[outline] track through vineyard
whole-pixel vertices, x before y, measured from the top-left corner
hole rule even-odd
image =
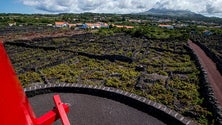
[[[124,90],[163,104],[177,111],[186,117],[191,118],[199,123],[209,122],[210,124],[212,120],[210,115],[211,113],[202,104],[202,97],[198,91],[199,87],[199,70],[196,66],[194,61],[191,59],[190,52],[186,45],[188,43],[185,39],[181,41],[178,39],[150,39],[143,37],[136,37],[123,33],[119,33],[112,35],[105,36],[91,33],[87,33],[83,34],[73,34],[72,36],[54,37],[37,38],[30,40],[17,40],[5,42],[5,47],[16,72],[18,75],[23,87],[28,87],[31,85],[37,85],[47,83],[73,83],[104,86],[116,88]]]
[[[194,50],[195,54],[199,57],[200,61],[200,62],[204,68],[207,72],[207,77],[214,91],[214,93],[217,99],[221,106],[222,104],[222,76],[218,70],[215,63],[212,61],[200,47],[191,41],[189,39],[188,43],[190,47]]]

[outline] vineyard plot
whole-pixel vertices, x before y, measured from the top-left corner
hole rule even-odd
[[[166,39],[151,39],[136,37],[121,33],[110,36],[103,36],[92,34],[86,34],[76,35],[69,37],[56,37],[27,40],[12,41],[5,44],[8,53],[12,63],[18,75],[23,86],[28,86],[31,84],[52,83],[76,83],[97,85],[113,87],[117,88],[137,94],[158,102],[162,103],[186,116],[192,117],[200,123],[204,123],[211,118],[211,113],[207,109],[202,106],[203,102],[203,99],[198,91],[199,87],[199,71],[192,60],[189,53],[186,48],[186,40],[182,41],[176,39],[172,40]]]

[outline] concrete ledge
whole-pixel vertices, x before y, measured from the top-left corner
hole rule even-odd
[[[32,86],[24,89],[25,92],[28,97],[34,97],[32,96],[43,94],[55,92],[76,93],[88,94],[111,99],[125,104],[147,113],[155,117],[168,124],[185,125],[195,125],[195,122],[185,117],[173,110],[164,105],[150,100],[132,93],[126,92],[125,91],[113,88],[101,86],[86,85],[80,84],[58,83],[60,84],[51,84]]]

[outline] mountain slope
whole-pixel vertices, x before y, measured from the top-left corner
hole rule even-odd
[[[165,15],[169,16],[182,17],[204,17],[203,15],[199,14],[197,14],[193,12],[186,10],[178,10],[162,9],[157,9],[153,8],[148,11],[147,11],[139,14],[150,15],[162,15],[160,16]]]

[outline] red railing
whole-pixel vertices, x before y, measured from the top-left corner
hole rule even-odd
[[[54,122],[59,118],[60,118],[63,124],[64,125],[70,125],[69,121],[66,114],[69,110],[69,109],[68,105],[62,103],[59,96],[57,95],[54,96],[54,100],[56,108],[50,111],[39,118],[36,118],[33,110],[32,109],[27,97],[26,96],[13,68],[10,61],[4,48],[3,42],[1,40],[0,42],[0,94],[0,124],[3,125],[50,125]]]

